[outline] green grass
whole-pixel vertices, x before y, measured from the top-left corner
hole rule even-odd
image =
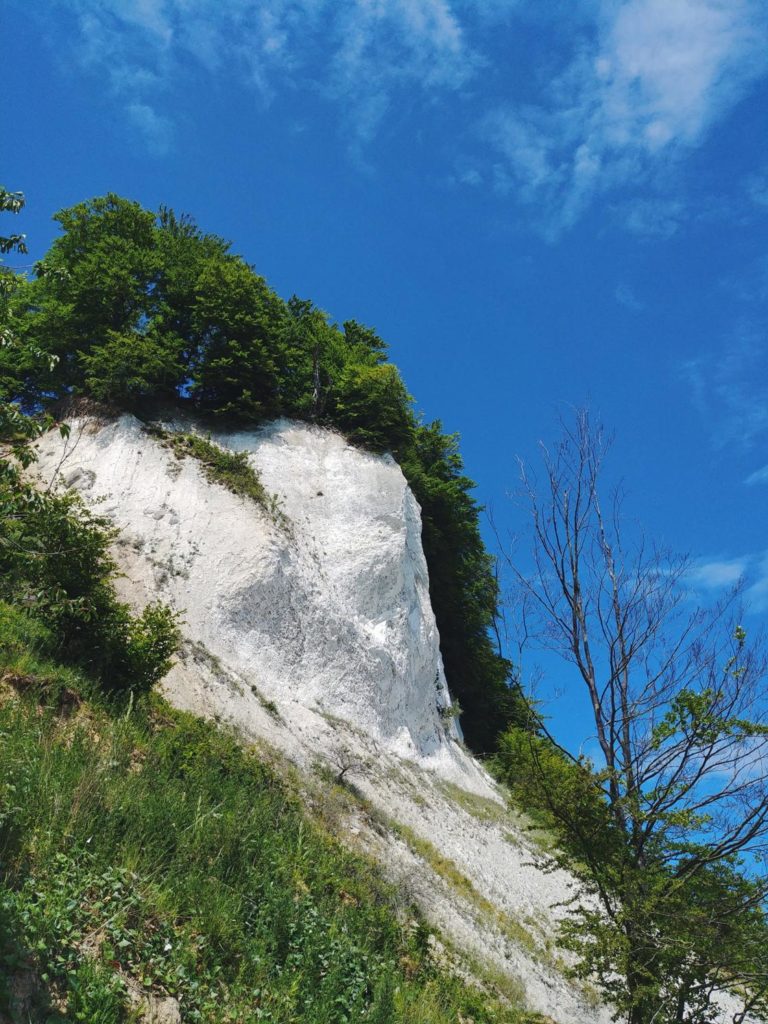
[[[499,824],[510,821],[511,816],[506,806],[490,798],[476,794],[448,781],[443,781],[438,785],[444,795],[452,802],[481,822]]]
[[[169,432],[157,426],[150,426],[147,431],[173,452],[177,459],[192,457],[200,463],[208,480],[224,487],[232,493],[256,502],[277,525],[287,529],[290,523],[281,508],[277,496],[267,491],[245,452],[234,452],[221,447],[209,439],[197,433]]]
[[[514,943],[524,948],[538,959],[549,963],[552,959],[550,951],[536,936],[535,931],[541,931],[534,921],[524,922],[502,911],[479,893],[469,878],[461,872],[454,862],[444,856],[427,840],[418,835],[408,826],[401,823],[392,823],[391,827],[410,847],[419,856],[431,867],[433,871],[453,888],[456,893],[464,898],[481,914],[484,919]]]
[[[373,863],[342,848],[304,808],[291,782],[213,725],[175,711],[153,697],[117,707],[95,697],[84,679],[44,657],[45,633],[18,612],[0,604],[0,980],[0,1019],[11,1011],[11,980],[26,976],[38,983],[24,1021],[81,1021],[114,1024],[134,1020],[125,986],[131,978],[147,992],[179,998],[183,1022],[266,1022],[314,1024],[445,1024],[471,1019],[477,1024],[521,1024],[530,1017],[501,998],[472,987],[433,961],[426,927],[412,908],[402,915],[402,897],[382,881]]]

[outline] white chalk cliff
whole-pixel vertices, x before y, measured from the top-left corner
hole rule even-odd
[[[299,705],[342,718],[398,754],[438,764],[452,762],[457,738],[430,600],[427,569],[421,545],[420,510],[398,465],[388,456],[372,456],[351,446],[337,433],[283,420],[254,433],[219,434],[212,439],[223,447],[245,452],[266,488],[279,501],[280,515],[270,515],[255,502],[209,482],[196,458],[179,459],[130,415],[103,426],[76,420],[62,450],[52,438],[42,445],[38,471],[74,488],[120,529],[121,564],[133,586],[133,599],[163,600],[181,612],[186,633],[268,700]]]
[[[481,767],[463,749],[451,714],[421,541],[420,509],[394,460],[361,452],[336,433],[282,420],[253,433],[218,434],[212,439],[223,447],[245,452],[266,488],[279,502],[279,516],[209,480],[195,457],[179,458],[136,419],[126,415],[115,421],[74,420],[66,442],[54,431],[41,440],[35,472],[44,483],[77,490],[86,503],[120,530],[114,553],[122,572],[120,591],[137,607],[162,599],[182,613],[184,638],[180,659],[162,685],[167,698],[179,707],[217,719],[247,739],[266,741],[310,775],[319,761],[336,771],[342,766],[369,804],[354,805],[340,828],[345,841],[378,857],[389,877],[404,886],[459,953],[505,977],[532,1008],[563,1024],[608,1024],[610,1013],[563,976],[550,944],[561,901],[569,896],[571,880],[562,871],[545,874],[536,867],[537,852]],[[404,837],[403,827],[439,856],[432,860]],[[401,824],[400,830],[381,828],[387,819]],[[436,869],[435,864],[451,865],[452,876]],[[455,878],[464,876],[467,885],[456,889]],[[376,807],[377,821],[365,808]]]

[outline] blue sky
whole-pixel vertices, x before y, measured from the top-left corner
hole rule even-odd
[[[556,436],[558,414],[587,400],[616,434],[611,471],[626,482],[627,505],[654,537],[697,558],[696,585],[706,597],[744,572],[748,575],[754,622],[768,607],[768,6],[759,0],[228,0],[4,0],[0,6],[4,93],[2,182],[27,194],[28,206],[19,221],[36,259],[54,236],[51,213],[65,205],[112,190],[156,208],[161,202],[193,214],[203,227],[228,237],[282,295],[309,297],[338,320],[354,317],[379,329],[424,414],[461,433],[467,468],[503,530],[520,532],[523,517],[505,496],[516,480],[514,455],[534,456],[537,439]]]

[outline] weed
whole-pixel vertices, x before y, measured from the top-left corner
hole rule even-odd
[[[471,792],[453,783],[443,780],[439,785],[440,789],[451,802],[460,807],[479,821],[493,823],[501,823],[509,820],[510,815],[505,806],[494,800]]]
[[[453,890],[470,903],[485,919],[507,938],[541,961],[554,963],[554,958],[546,943],[542,942],[535,933],[539,931],[538,923],[531,918],[520,920],[502,911],[479,893],[469,878],[461,872],[454,862],[445,857],[427,840],[418,835],[408,826],[401,823],[390,823],[390,828],[406,842],[414,852],[424,860],[436,874],[449,884]]]
[[[172,452],[179,460],[189,457],[195,458],[201,465],[208,480],[224,487],[232,493],[255,501],[276,525],[285,530],[289,530],[290,522],[281,507],[278,497],[266,490],[256,470],[249,460],[246,452],[236,452],[225,449],[208,438],[196,433],[170,432],[156,425],[146,426],[146,431]]]

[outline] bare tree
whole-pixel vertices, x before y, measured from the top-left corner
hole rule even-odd
[[[582,901],[573,905],[568,941],[581,955],[582,972],[595,978],[629,1024],[690,1024],[712,1020],[717,990],[726,987],[740,994],[739,1014],[768,1010],[768,930],[765,913],[768,845],[768,699],[764,647],[740,627],[739,587],[710,609],[693,608],[690,591],[691,561],[650,543],[624,518],[619,491],[604,504],[598,485],[607,444],[602,430],[591,426],[587,412],[580,412],[553,451],[542,446],[544,473],[539,481],[521,462],[522,487],[531,516],[533,570],[525,573],[509,558],[521,594],[516,609],[523,631],[568,661],[587,698],[602,764],[591,765],[558,745],[543,721],[538,723],[548,751],[556,750],[563,768],[577,774],[587,786],[564,786],[539,738],[530,736],[529,768],[538,775],[539,791],[586,889],[597,896],[599,910]]]
[[[366,775],[371,771],[369,762],[357,754],[346,744],[335,744],[329,753],[329,761],[335,772],[335,782],[340,785],[348,784],[347,775]]]

